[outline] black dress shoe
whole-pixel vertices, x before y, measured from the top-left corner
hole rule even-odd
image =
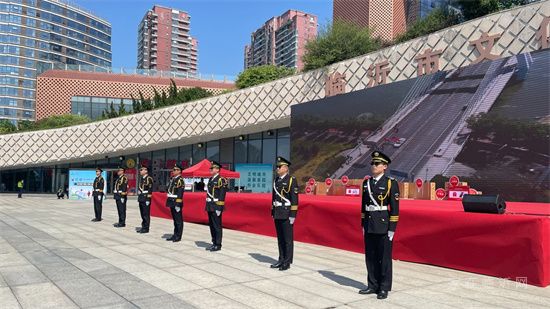
[[[173,242],[180,242],[181,240],[181,238],[176,238],[178,239],[173,239]]]
[[[371,294],[377,294],[377,291],[375,289],[369,288],[365,288],[367,289],[363,289],[359,291],[359,294],[364,294],[362,295]]]
[[[209,251],[213,252],[218,251],[222,250],[221,249],[221,246],[213,246]]]
[[[100,221],[98,219],[94,218],[90,220],[93,222],[95,222]]]
[[[117,223],[113,225],[115,226],[114,227],[118,228],[127,226],[125,224]]]
[[[290,268],[290,264],[284,264],[280,266],[279,271],[284,271],[289,269]]]
[[[173,241],[175,238],[172,236],[168,238],[166,238],[166,241]]]
[[[149,230],[146,229],[142,229],[138,231],[138,233],[145,234],[145,233],[149,233]]]
[[[282,266],[282,262],[280,261],[277,262],[277,263],[270,265],[270,268],[280,268]]]
[[[383,290],[379,292],[377,296],[377,299],[386,299],[388,297],[388,293],[387,291],[383,291]]]
[[[204,249],[207,251],[209,251],[216,245],[212,244],[210,245]]]

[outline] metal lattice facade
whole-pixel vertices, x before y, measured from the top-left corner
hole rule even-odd
[[[289,126],[291,105],[325,97],[325,77],[327,73],[339,72],[345,74],[347,81],[346,92],[361,90],[367,88],[369,81],[367,71],[370,65],[387,60],[391,69],[386,82],[393,82],[417,76],[417,64],[414,58],[428,48],[441,49],[440,70],[449,70],[471,64],[480,53],[468,42],[481,38],[482,33],[501,34],[491,53],[504,57],[540,49],[540,43],[535,36],[545,16],[550,16],[550,1],[544,1],[484,17],[370,54],[334,64],[326,68],[294,76],[219,96],[190,103],[114,119],[66,128],[0,136],[0,168],[46,165],[100,159],[107,155],[135,153],[200,142]]]

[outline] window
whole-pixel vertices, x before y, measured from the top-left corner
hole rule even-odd
[[[259,133],[257,134],[253,134],[249,135],[248,142],[248,155],[247,162],[250,163],[261,163],[262,161],[262,135],[263,134]]]
[[[219,161],[220,157],[220,145],[219,140],[215,140],[217,141],[211,141],[207,143],[207,156],[208,160],[212,160]]]
[[[277,156],[282,156],[288,159],[289,159],[290,153],[290,130],[289,128],[285,128],[283,129],[279,129],[277,133]]]
[[[247,155],[248,153],[247,148],[248,141],[246,140],[246,136],[241,136],[245,138],[242,140],[238,137],[234,137],[234,160],[235,164],[238,163],[247,163]]]
[[[199,143],[193,145],[193,151],[192,164],[195,164],[203,160],[206,156],[205,148],[205,143]]]

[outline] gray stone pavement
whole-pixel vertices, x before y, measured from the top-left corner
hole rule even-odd
[[[540,288],[485,276],[436,267],[398,261],[394,262],[394,289],[386,300],[377,300],[374,295],[364,296],[357,294],[358,289],[365,287],[366,272],[362,255],[336,249],[295,242],[295,262],[289,271],[270,270],[269,265],[277,254],[275,238],[228,230],[224,230],[224,246],[221,252],[205,252],[204,247],[210,238],[207,226],[185,223],[182,243],[166,242],[161,238],[172,231],[172,220],[152,218],[151,233],[143,235],[134,232],[140,221],[136,200],[128,201],[127,228],[115,229],[112,225],[116,220],[116,209],[113,199],[104,201],[104,221],[97,223],[90,222],[93,212],[91,202],[60,200],[46,196],[25,196],[21,200],[12,195],[0,195],[0,308],[222,308],[364,308],[370,306],[404,308],[550,308],[550,288]]]

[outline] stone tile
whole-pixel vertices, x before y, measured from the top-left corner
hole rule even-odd
[[[65,281],[57,281],[55,285],[60,289],[80,307],[92,307],[106,305],[121,304],[127,301],[108,288],[92,278],[88,278],[86,279],[81,279]]]
[[[37,284],[13,287],[13,291],[19,302],[23,308],[78,308],[78,307],[54,285],[51,283],[43,283]]]
[[[94,258],[93,256],[83,251],[76,248],[71,248],[69,249],[64,248],[60,249],[56,249],[51,251],[58,255],[64,259],[68,261],[88,260]]]
[[[201,286],[170,273],[160,270],[155,270],[151,271],[133,274],[138,278],[170,294],[172,294],[187,291],[201,289]]]
[[[123,273],[125,274],[115,274],[98,276],[95,279],[126,299],[130,301],[136,299],[165,295],[166,293],[160,289],[153,286],[152,285],[129,274]]]
[[[18,302],[16,298],[9,287],[0,287],[0,303],[2,308],[5,309],[19,309],[20,307]]]
[[[214,288],[213,291],[237,302],[242,303],[248,306],[255,308],[279,308],[283,309],[296,308],[300,308],[299,306],[273,296],[248,287],[241,285],[232,285]]]
[[[67,262],[64,262],[59,264],[55,264],[37,265],[41,272],[52,281],[70,280],[90,278],[88,277],[90,276],[73,265]]]
[[[30,264],[28,260],[22,255],[17,252],[8,252],[10,253],[6,253],[0,254],[0,267],[5,267],[23,265],[28,265]]]
[[[262,280],[249,283],[245,283],[246,286],[263,292],[267,294],[287,301],[305,308],[331,308],[341,304],[336,301],[330,300],[321,296],[318,294],[312,294],[295,287],[281,284],[281,283],[270,280]]]
[[[194,308],[193,306],[187,303],[182,299],[172,295],[167,295],[163,296],[159,296],[139,299],[132,301],[135,305],[142,309],[167,309]]]
[[[94,307],[90,307],[90,309],[137,309],[139,308],[135,305],[127,301],[126,302],[119,304],[110,305]]]
[[[220,308],[229,309],[233,309],[250,308],[243,304],[228,298],[211,290],[204,290],[198,290],[175,294],[173,295],[192,305],[197,308],[203,309]]]
[[[206,264],[198,264],[193,266],[208,272],[236,282],[247,282],[261,279],[261,277],[252,274],[241,270],[236,269],[232,267],[217,263],[210,263]]]
[[[316,294],[343,304],[354,301],[362,299],[362,296],[357,293],[357,291],[352,291],[343,288],[321,283],[317,281],[304,278],[298,275],[296,276],[289,276],[272,279],[282,284],[294,287],[311,293]]]
[[[32,251],[23,253],[23,256],[31,263],[35,265],[40,265],[57,264],[65,262],[63,259],[54,253],[48,250],[43,250],[39,251]]]
[[[183,278],[200,286],[205,288],[209,288],[226,285],[233,284],[234,282],[230,280],[205,271],[191,266],[181,266],[181,267],[166,269],[164,270],[179,277]]]
[[[31,265],[26,265],[24,266],[16,266],[6,267],[0,268],[0,273],[5,281],[9,286],[15,286],[32,284],[48,282],[49,280],[35,267]]]

